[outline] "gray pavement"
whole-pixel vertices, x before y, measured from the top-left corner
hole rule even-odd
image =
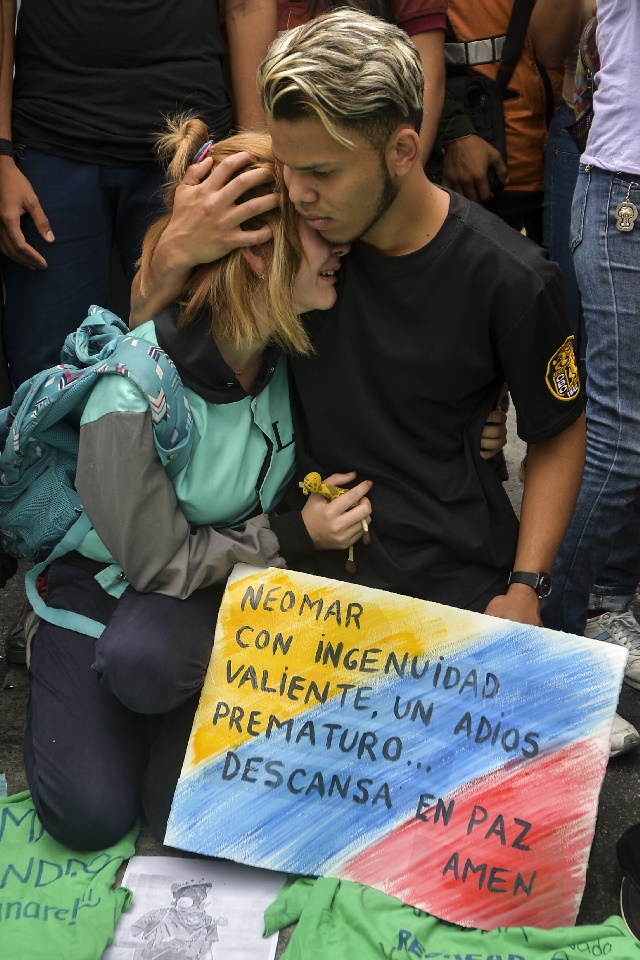
[[[586,879],[586,887],[578,920],[579,924],[599,923],[619,911],[620,873],[615,853],[615,845],[618,838],[628,827],[640,821],[640,749],[610,762],[601,792],[597,827]],[[22,741],[28,690],[26,668],[11,666],[3,657],[0,661],[0,771],[7,775],[9,793],[15,793],[27,788],[22,759]],[[0,643],[14,619],[18,616],[24,595],[22,579],[28,565],[23,565],[20,572],[0,594]],[[515,434],[515,427],[510,417],[510,438],[506,449],[510,478],[506,486],[514,506],[519,509],[521,490],[516,471],[525,449]],[[619,709],[621,715],[640,729],[640,692],[623,685]],[[165,848],[155,840],[144,826],[137,847],[137,852],[146,855],[170,855],[177,852]],[[288,938],[286,933],[280,937],[278,955],[283,950]]]

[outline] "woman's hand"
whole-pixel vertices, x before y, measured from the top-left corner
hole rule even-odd
[[[346,549],[362,538],[364,531],[363,520],[368,522],[371,516],[371,504],[366,496],[372,487],[372,481],[365,480],[330,502],[318,494],[310,494],[307,502],[302,510],[302,518],[316,550],[337,550]],[[344,474],[334,474],[324,479],[327,484],[342,486],[353,482],[356,477],[355,471]]]

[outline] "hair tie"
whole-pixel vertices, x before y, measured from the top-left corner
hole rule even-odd
[[[214,144],[214,140],[209,140],[197,151],[192,160],[192,165],[200,161],[205,158],[208,153],[210,149]]]

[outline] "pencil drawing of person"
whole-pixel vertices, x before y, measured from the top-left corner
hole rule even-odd
[[[213,960],[214,954],[211,946],[219,940],[218,927],[227,925],[227,919],[223,917],[213,918],[203,907],[212,884],[203,879],[175,882],[170,886],[173,897],[170,907],[157,908],[148,912],[132,926],[131,931],[134,936],[142,938],[145,942],[136,950],[133,960]]]

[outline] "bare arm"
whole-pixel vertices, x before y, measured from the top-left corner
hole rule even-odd
[[[579,35],[583,9],[583,0],[537,0],[531,15],[529,30],[536,56],[543,66],[549,69],[558,69],[563,67],[565,61],[576,45]]]
[[[585,417],[583,413],[572,425],[549,441],[529,445],[526,478],[522,504],[519,536],[514,569],[534,573],[550,571],[575,505],[583,472],[586,444]],[[493,598],[485,613],[518,622],[541,625],[539,599],[531,587],[521,584],[512,584],[506,594]]]
[[[237,126],[244,129],[260,130],[265,128],[265,118],[261,107],[256,78],[258,68],[265,56],[269,45],[276,36],[277,22],[277,6],[275,0],[227,0],[225,16],[228,42],[230,67]]]
[[[420,154],[424,166],[432,150],[444,101],[444,84],[445,76],[444,53],[444,30],[431,30],[416,34],[411,37],[420,55],[425,75],[423,120],[420,135]]]
[[[269,173],[265,170],[253,170],[234,175],[252,159],[245,153],[239,153],[222,161],[210,175],[212,163],[210,157],[190,167],[176,191],[172,216],[154,252],[145,288],[141,288],[139,272],[132,284],[130,326],[134,328],[149,319],[176,300],[193,268],[199,264],[212,262],[239,246],[249,246],[266,242],[271,236],[270,227],[266,226],[256,230],[242,230],[242,222],[276,207],[278,200],[276,194],[268,194],[237,204],[237,200],[245,191],[269,180]]]
[[[43,269],[47,267],[46,260],[25,240],[19,220],[25,213],[31,216],[41,236],[48,242],[52,242],[54,238],[49,222],[30,183],[19,170],[11,156],[0,156],[0,251],[13,260],[33,269]],[[0,137],[11,140],[11,113],[14,55],[14,40],[16,13],[16,0],[2,0],[2,58],[0,74]]]

